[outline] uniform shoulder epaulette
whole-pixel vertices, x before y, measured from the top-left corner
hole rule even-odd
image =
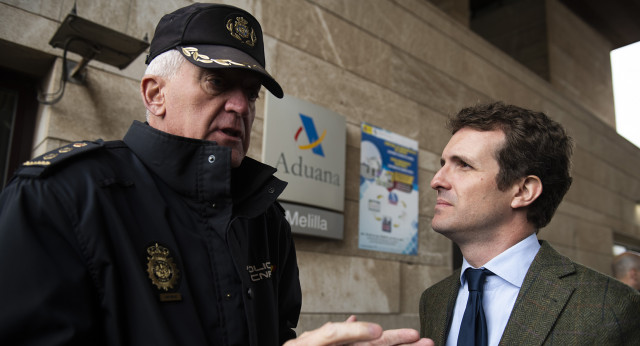
[[[59,168],[61,164],[70,162],[69,160],[73,158],[77,158],[82,155],[95,150],[104,146],[104,142],[101,140],[96,141],[81,141],[72,143],[48,152],[33,159],[23,163],[21,167],[17,170],[16,175],[23,177],[40,177],[44,176],[55,168]]]

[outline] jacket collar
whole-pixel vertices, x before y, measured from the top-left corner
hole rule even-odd
[[[550,332],[556,320],[576,288],[576,284],[571,278],[576,272],[575,264],[570,259],[561,255],[545,241],[540,241],[541,247],[530,267],[519,293],[501,340],[500,344],[516,344],[523,325],[528,326],[529,331],[539,337],[535,340],[542,342]],[[532,313],[540,313],[531,302],[535,302],[535,306],[544,306],[545,318],[532,318]]]
[[[433,340],[436,345],[444,345],[452,324],[453,312],[458,294],[461,284],[460,278],[461,272],[461,268],[455,269],[454,273],[446,279],[446,288],[447,286],[446,295],[441,298],[442,302],[446,302],[446,306],[444,310],[446,313],[445,319],[436,320],[437,325],[435,329],[439,332],[434,335]]]
[[[272,203],[284,189],[287,184],[273,177],[276,169],[247,157],[242,162],[238,168],[231,169],[231,149],[219,145],[215,142],[194,139],[177,136],[157,130],[145,123],[134,121],[123,140],[148,168],[160,177],[167,185],[180,194],[204,202],[231,202],[235,205],[239,205],[248,200],[257,192],[263,190],[269,194],[269,199]]]

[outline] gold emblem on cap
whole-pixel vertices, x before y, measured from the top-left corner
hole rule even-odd
[[[237,16],[234,23],[232,18],[228,20],[226,26],[227,30],[229,31],[231,36],[250,46],[250,47],[254,47],[255,43],[257,39],[254,29],[248,26],[248,22],[245,18]]]
[[[49,153],[51,154],[44,155],[43,158],[45,160],[50,160],[58,156],[58,154],[54,153]]]
[[[79,148],[82,147],[87,146],[87,144],[82,142],[77,142],[79,143],[75,143],[74,142],[73,147]]]
[[[157,242],[154,246],[150,246],[147,250],[148,255],[149,254],[147,266],[147,273],[153,284],[160,290],[168,291],[170,288],[171,290],[178,280],[179,272],[176,265],[171,257],[169,257],[169,251],[167,248],[160,246]]]
[[[264,70],[263,68],[257,65],[252,65],[236,62],[229,59],[210,59],[208,55],[200,54],[198,49],[194,47],[182,47],[182,53],[187,57],[189,57],[195,61],[205,63],[215,63],[219,65],[228,66],[235,66],[254,69]]]
[[[69,147],[64,147],[60,149],[57,151],[60,153],[67,153],[73,150],[73,148]]]

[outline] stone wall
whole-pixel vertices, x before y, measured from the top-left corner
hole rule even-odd
[[[640,150],[616,134],[610,122],[601,121],[598,113],[610,112],[612,99],[592,97],[594,91],[584,91],[593,75],[610,73],[610,66],[600,63],[555,73],[573,62],[579,64],[586,45],[602,57],[605,44],[594,46],[580,39],[593,37],[593,32],[583,36],[580,30],[589,30],[574,17],[570,45],[561,36],[567,10],[554,0],[549,0],[551,65],[552,83],[544,80],[427,1],[423,0],[243,0],[226,2],[247,9],[261,21],[266,37],[267,68],[289,94],[330,109],[347,117],[347,170],[344,241],[295,236],[303,289],[303,312],[298,330],[315,328],[328,320],[341,320],[356,312],[360,319],[377,321],[386,328],[403,327],[418,328],[418,303],[420,291],[448,275],[452,270],[451,243],[430,228],[435,196],[428,183],[439,166],[440,153],[450,137],[444,127],[445,117],[466,105],[498,99],[543,112],[564,124],[577,143],[574,161],[574,183],[551,224],[540,233],[564,254],[608,274],[614,233],[640,242],[640,226],[635,209],[640,197]],[[360,123],[364,121],[419,141],[419,181],[420,187],[419,252],[416,257],[357,249]],[[142,56],[123,71],[95,62],[90,63],[87,86],[69,84],[60,104],[40,107],[34,145],[34,155],[73,140],[100,137],[106,139],[121,138],[133,119],[145,120],[137,85],[145,67]],[[62,52],[47,45],[58,24],[73,6],[73,1],[31,2],[5,0],[0,2],[0,39],[60,57]],[[78,0],[78,15],[138,38],[151,33],[162,14],[191,3],[187,1],[160,2],[147,0],[94,1]],[[263,98],[259,99],[249,155],[260,159],[264,108]],[[41,84],[50,92],[56,91],[61,63],[59,57]]]
[[[616,124],[613,96],[612,75],[610,56],[610,51],[614,48],[613,44],[581,20],[556,0],[546,0],[548,31],[548,43],[550,74],[550,81],[553,86],[562,93],[570,97],[609,126],[615,128]]]

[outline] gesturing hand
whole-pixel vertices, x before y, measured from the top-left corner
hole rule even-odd
[[[416,330],[410,329],[399,329],[383,331],[382,327],[375,323],[363,322],[358,322],[355,316],[351,316],[344,322],[328,322],[321,327],[314,330],[305,332],[295,339],[287,341],[283,346],[335,346],[342,345],[365,346],[390,346],[395,345],[418,346],[434,346],[433,340],[427,339],[420,339],[419,334]]]

